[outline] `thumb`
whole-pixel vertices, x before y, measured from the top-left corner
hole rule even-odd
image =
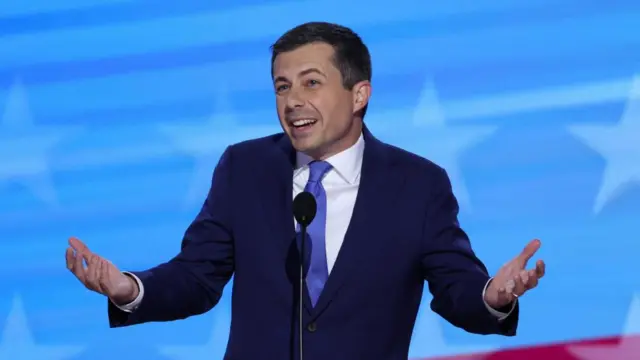
[[[520,254],[517,258],[517,260],[521,263],[522,267],[522,268],[526,267],[527,263],[533,256],[538,250],[541,246],[541,244],[540,240],[536,239],[534,239],[528,243]]]
[[[75,237],[71,237],[68,242],[71,247],[80,254],[87,255],[91,254],[91,252],[89,249],[82,241]]]

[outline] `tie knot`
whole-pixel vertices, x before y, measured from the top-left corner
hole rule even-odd
[[[309,182],[319,182],[322,178],[332,167],[328,162],[322,161],[314,161],[309,164],[310,171]]]

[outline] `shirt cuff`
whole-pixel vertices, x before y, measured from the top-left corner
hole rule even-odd
[[[517,304],[518,299],[516,298],[512,303],[511,309],[510,309],[508,313],[501,312],[494,309],[486,303],[485,298],[485,293],[488,286],[493,279],[494,278],[490,278],[485,285],[485,286],[482,293],[482,298],[486,308],[493,315],[498,318],[499,321],[502,321],[506,319],[512,313],[515,308]]]
[[[127,304],[123,305],[117,305],[112,299],[111,301],[117,308],[124,312],[131,313],[136,310],[139,306],[143,298],[144,294],[144,288],[141,280],[135,275],[129,272],[124,272],[122,273],[131,277],[135,280],[137,284],[139,289],[139,293],[137,297],[131,302]]]

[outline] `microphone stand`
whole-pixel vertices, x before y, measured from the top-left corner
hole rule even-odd
[[[305,253],[306,231],[307,226],[300,224],[301,232],[301,243],[300,250],[301,254],[300,258],[299,295],[299,354],[299,360],[304,360],[303,341],[303,312],[304,290],[304,273]]]
[[[300,257],[299,291],[299,360],[304,360],[303,333],[304,324],[303,319],[304,286],[305,276],[304,268],[305,266],[305,248],[307,233],[307,227],[313,220],[316,214],[317,206],[314,196],[310,192],[304,191],[294,197],[293,206],[293,210],[294,216],[301,230]]]

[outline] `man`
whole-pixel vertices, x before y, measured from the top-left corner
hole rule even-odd
[[[72,238],[66,254],[68,268],[90,289],[109,297],[109,319],[112,327],[181,319],[206,312],[217,304],[225,285],[234,274],[232,298],[232,321],[225,359],[297,359],[298,349],[298,255],[292,208],[292,197],[304,190],[315,194],[318,214],[308,229],[311,247],[304,295],[304,356],[306,360],[375,359],[406,359],[425,279],[434,298],[430,308],[454,325],[472,333],[515,336],[518,317],[517,297],[537,285],[545,270],[542,260],[531,271],[524,268],[541,244],[535,239],[491,279],[481,261],[474,255],[468,239],[457,221],[458,206],[445,171],[430,161],[377,140],[364,126],[363,119],[371,93],[371,64],[368,49],[351,29],[328,23],[306,23],[287,32],[272,47],[272,76],[279,119],[285,133],[248,141],[227,147],[214,172],[211,188],[202,209],[184,235],[181,252],[172,260],[144,272],[121,273],[114,265],[89,250],[81,241]]]

